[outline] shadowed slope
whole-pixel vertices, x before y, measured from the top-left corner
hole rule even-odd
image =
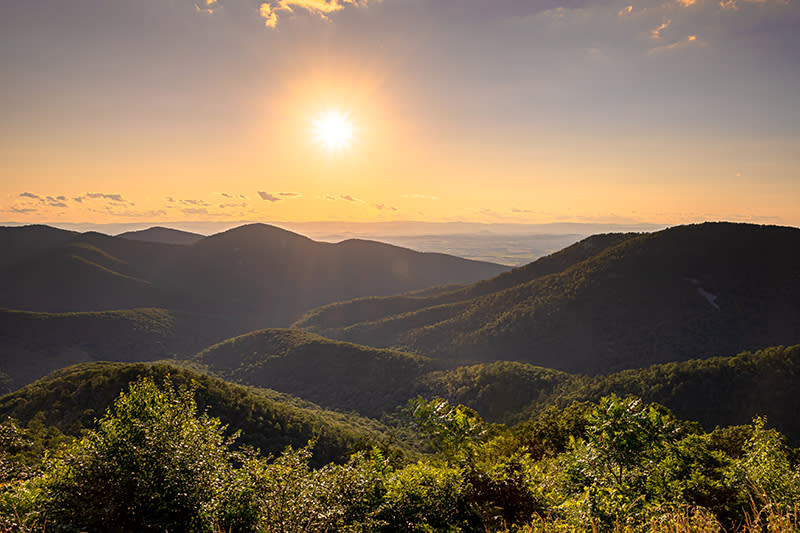
[[[77,234],[66,244],[44,249],[0,270],[0,306],[35,311],[61,312],[72,311],[94,311],[138,307],[158,307],[238,318],[243,330],[288,324],[309,308],[334,301],[369,295],[383,295],[448,283],[466,283],[493,276],[507,269],[500,265],[471,261],[441,254],[427,254],[371,241],[346,241],[336,244],[316,242],[297,234],[264,224],[252,224],[204,238],[189,246],[148,242],[93,233]]]
[[[226,379],[251,385],[270,388],[304,398],[327,407],[356,411],[366,416],[377,417],[404,403],[415,394],[416,380],[425,373],[437,368],[434,362],[426,358],[396,351],[376,349],[344,342],[334,341],[298,330],[272,329],[253,332],[223,341],[200,352],[193,358]]]
[[[498,281],[510,274],[457,291],[461,295],[474,291],[478,296],[450,301],[441,296],[414,301],[413,310],[392,315],[374,312],[381,319],[362,320],[365,316],[356,311],[351,322],[334,307],[308,314],[306,319],[296,324],[332,337],[377,346],[393,346],[442,358],[463,360],[498,359],[517,360],[570,371],[597,373],[667,361],[702,357],[779,344],[791,344],[800,340],[800,233],[799,229],[722,223],[678,227],[651,234],[625,238],[585,260],[544,275],[520,276],[519,283],[507,285]],[[500,290],[481,294],[478,287],[496,284]]]
[[[237,332],[235,325],[217,318],[153,308],[131,310],[56,314],[0,310],[0,372],[6,373],[10,379],[0,392],[7,392],[31,382],[59,368],[77,363],[102,360],[125,361],[146,361],[190,354],[213,342]]]

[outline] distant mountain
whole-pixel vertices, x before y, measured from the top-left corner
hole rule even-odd
[[[335,301],[370,295],[383,295],[451,283],[466,283],[493,276],[507,269],[500,265],[466,260],[441,254],[427,254],[376,242],[351,240],[335,244],[316,242],[297,234],[262,224],[253,224],[201,239],[191,245],[164,244],[91,233],[74,235],[65,243],[38,245],[38,253],[24,253],[21,259],[0,269],[0,306],[34,311],[57,312],[109,310],[139,307],[156,307],[235,318],[242,324],[241,332],[264,326],[284,326],[312,307]],[[0,228],[0,235],[16,228]]]
[[[151,308],[117,311],[91,312],[56,314],[0,310],[0,372],[7,375],[6,383],[0,385],[0,393],[5,393],[27,384],[57,369],[78,363],[94,361],[148,361],[190,355],[208,345],[238,332],[236,324],[215,317]]]
[[[273,389],[300,397],[330,408],[359,412],[364,416],[377,417],[403,404],[417,393],[417,380],[423,375],[439,368],[435,362],[423,357],[395,351],[377,349],[331,340],[298,330],[273,329],[253,332],[223,341],[200,352],[193,360],[207,366],[210,370],[226,380]]]
[[[367,299],[332,305],[310,312],[294,325],[329,337],[380,347],[392,347],[444,359],[463,361],[515,360],[572,372],[601,373],[665,362],[730,353],[772,345],[800,343],[800,229],[725,223],[708,223],[677,227],[646,235],[612,235],[591,237],[563,251],[481,283],[430,297]]]
[[[333,461],[343,461],[354,448],[368,446],[386,437],[386,427],[373,420],[324,410],[310,403],[268,390],[241,386],[172,366],[160,364],[87,363],[62,369],[16,392],[0,397],[0,419],[15,418],[25,427],[34,421],[45,426],[53,426],[68,434],[78,435],[82,428],[93,427],[95,419],[101,417],[128,383],[146,375],[161,383],[168,375],[175,385],[196,387],[195,396],[198,406],[228,425],[230,434],[241,429],[242,434],[238,442],[259,448],[263,454],[279,454],[287,446],[302,447],[315,437],[314,462],[318,466]]]
[[[74,239],[77,234],[76,232],[64,230],[42,225],[30,225],[15,227],[0,227],[0,248],[3,252],[0,256],[0,268],[18,263],[43,251],[64,245]]]
[[[134,240],[167,244],[186,245],[193,244],[203,238],[203,235],[159,226],[155,226],[150,228],[142,230],[125,232],[117,235],[117,237]]]

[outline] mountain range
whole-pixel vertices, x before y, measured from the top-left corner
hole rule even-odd
[[[390,347],[445,360],[464,362],[515,360],[572,372],[596,374],[659,363],[720,355],[800,341],[800,228],[723,223],[707,223],[673,228],[649,234],[613,234],[590,237],[562,251],[489,280],[430,296],[401,296],[362,299],[329,305],[309,312],[293,326],[334,338],[379,347]]]
[[[795,392],[800,384],[800,229],[725,223],[704,223],[649,233],[613,233],[594,236],[516,269],[361,240],[325,244],[272,226],[248,225],[207,237],[160,228],[118,236],[64,231],[42,226],[1,229],[0,304],[10,309],[0,310],[0,388],[0,414],[75,434],[99,416],[129,380],[145,375],[199,383],[202,401],[234,429],[244,429],[250,443],[270,452],[321,434],[320,461],[341,460],[349,449],[395,434],[386,426],[412,398],[438,396],[472,407],[489,422],[523,423],[553,407],[595,400],[608,393],[629,394],[660,403],[710,429],[716,425],[745,423],[762,413],[794,442],[800,441]]]
[[[241,325],[241,332],[260,327],[285,326],[306,310],[326,303],[371,295],[385,295],[443,284],[474,282],[507,270],[505,266],[468,260],[442,254],[424,253],[371,241],[351,240],[335,243],[321,243],[282,229],[261,224],[252,224],[200,239],[188,244],[174,244],[176,240],[191,241],[195,236],[155,228],[144,233],[116,237],[90,232],[80,234],[40,226],[0,229],[0,243],[10,243],[0,273],[0,307],[43,312],[78,312],[153,307],[236,319]]]

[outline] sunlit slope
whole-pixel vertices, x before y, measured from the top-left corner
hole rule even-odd
[[[6,392],[27,384],[59,368],[81,362],[104,360],[117,361],[144,361],[189,355],[205,346],[237,332],[235,324],[206,316],[154,308],[142,308],[120,311],[69,313],[58,314],[0,310],[0,370],[11,379],[0,388],[0,392]]]
[[[108,363],[87,363],[62,369],[18,391],[0,398],[0,418],[13,417],[26,427],[33,419],[46,426],[54,426],[66,433],[77,435],[81,428],[92,427],[94,419],[101,416],[127,384],[143,376],[150,376],[160,383],[168,374],[176,385],[195,386],[198,406],[228,425],[230,433],[242,430],[239,442],[257,447],[265,454],[281,452],[287,446],[302,447],[314,438],[318,439],[314,451],[315,464],[343,460],[355,446],[363,446],[382,438],[386,428],[373,420],[324,410],[314,405],[273,391],[242,386],[167,365]]]
[[[264,224],[252,224],[204,238],[191,245],[164,244],[92,233],[78,234],[65,244],[55,244],[30,254],[0,270],[0,306],[24,310],[54,312],[110,310],[137,307],[158,307],[237,318],[242,324],[242,331],[268,326],[285,326],[312,307],[335,301],[370,295],[384,295],[453,283],[469,283],[494,276],[508,269],[500,265],[467,260],[447,255],[422,253],[376,242],[352,240],[334,244],[313,241],[300,235]]]
[[[497,292],[546,275],[563,271],[637,234],[608,234],[592,236],[551,255],[543,257],[527,265],[510,270],[492,278],[469,285],[441,287],[437,290],[419,291],[405,294],[383,297],[361,298],[343,302],[337,302],[311,310],[298,320],[294,326],[325,334],[354,324],[376,322],[413,312],[417,310],[461,302]],[[448,313],[458,307],[443,310]]]
[[[418,380],[426,373],[438,368],[434,361],[427,358],[396,351],[377,349],[328,339],[299,330],[269,329],[250,333],[226,340],[204,350],[195,356],[194,360],[208,366],[209,370],[228,380],[273,389],[300,397],[331,408],[355,411],[367,416],[377,417],[405,403],[419,391]]]
[[[800,341],[800,229],[725,223],[708,223],[674,228],[655,233],[625,238],[589,257],[548,274],[533,271],[509,284],[499,283],[507,275],[455,292],[463,297],[443,295],[413,300],[413,309],[392,314],[366,308],[381,301],[355,302],[311,312],[296,325],[331,337],[375,346],[394,347],[439,358],[465,361],[488,360],[516,360],[573,372],[594,373],[646,366],[654,363],[710,356]],[[481,293],[480,286],[497,284],[498,290]],[[389,309],[405,300],[388,299]]]
[[[638,396],[645,400],[661,403],[671,409],[677,417],[700,422],[708,430],[714,427],[749,423],[755,416],[766,416],[768,421],[793,441],[795,445],[800,444],[800,394],[800,344],[789,347],[772,347],[752,352],[745,352],[732,357],[717,357],[654,365],[648,368],[627,370],[606,376],[575,379],[559,389],[553,396],[534,400],[524,414],[528,416],[551,404],[564,406],[574,401],[596,401],[603,396],[612,393]]]

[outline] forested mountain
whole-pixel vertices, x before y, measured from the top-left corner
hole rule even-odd
[[[20,262],[43,251],[65,245],[77,236],[77,232],[59,229],[43,225],[30,225],[17,227],[0,227],[0,248],[3,252],[0,256],[0,268]]]
[[[200,352],[193,360],[205,365],[216,374],[228,380],[273,389],[309,400],[329,408],[358,412],[366,416],[379,417],[406,403],[417,391],[417,379],[438,367],[436,362],[424,357],[396,351],[377,349],[328,339],[298,330],[272,329],[253,332],[223,341]]]
[[[699,422],[709,431],[716,426],[748,424],[755,416],[763,416],[796,444],[800,444],[800,419],[796,416],[800,408],[800,398],[796,393],[800,386],[800,344],[789,347],[773,347],[726,357],[716,357],[654,365],[646,368],[626,370],[608,375],[586,376],[566,373],[522,363],[499,362],[479,364],[429,373],[420,379],[418,391],[427,397],[439,396],[473,408],[487,420],[512,424],[526,421],[539,415],[552,406],[566,407],[574,402],[597,401],[608,394],[631,395],[666,406],[681,418]]]
[[[596,373],[647,366],[654,363],[705,357],[800,341],[800,229],[727,223],[707,223],[678,227],[639,236],[607,236],[584,255],[575,252],[599,240],[595,237],[572,246],[572,260],[557,262],[553,256],[479,284],[431,297],[374,299],[343,303],[310,312],[295,325],[330,337],[374,346],[393,347],[434,357],[464,361],[515,360],[573,372]]]
[[[318,242],[272,226],[253,224],[201,239],[190,245],[165,244],[93,233],[76,234],[52,232],[43,228],[25,230],[34,242],[42,234],[41,242],[21,247],[0,271],[0,306],[35,311],[64,312],[156,307],[237,318],[245,331],[259,327],[286,325],[308,308],[339,300],[370,295],[383,295],[450,283],[467,283],[493,276],[508,268],[499,265],[466,260],[447,255],[423,253],[375,242],[352,240],[334,244]],[[0,239],[17,239],[20,228],[1,228]]]
[[[128,239],[168,244],[187,245],[193,244],[205,237],[200,234],[158,226],[142,230],[125,232],[117,235],[117,237]]]
[[[87,363],[64,368],[13,393],[0,397],[0,421],[12,416],[24,427],[33,423],[57,428],[66,434],[78,435],[81,429],[91,427],[129,383],[145,375],[160,383],[168,376],[175,386],[196,386],[195,396],[199,407],[229,425],[230,433],[242,430],[241,443],[259,448],[263,454],[278,453],[288,446],[303,447],[313,438],[318,438],[314,451],[315,464],[321,465],[331,461],[342,461],[356,446],[366,446],[386,437],[386,427],[373,420],[324,410],[308,402],[265,389],[259,389],[228,383],[222,380],[164,364]]]
[[[239,332],[239,326],[234,322],[211,316],[153,308],[140,308],[131,310],[53,314],[22,311],[0,310],[0,373],[7,374],[8,380],[0,385],[0,393],[8,392],[27,384],[57,369],[77,363],[93,361],[117,361],[136,362],[188,356],[217,341]]]

